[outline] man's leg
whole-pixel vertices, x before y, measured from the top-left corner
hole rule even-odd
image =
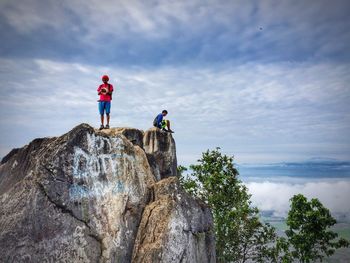
[[[99,110],[101,122],[100,130],[104,128],[104,110],[105,106],[103,101],[100,101],[99,104]]]
[[[109,101],[110,102],[105,102],[105,106],[107,119],[107,123],[106,128],[109,129],[110,116],[110,112],[111,102]]]
[[[169,131],[170,129],[170,122],[171,121],[167,120],[167,127]]]
[[[170,127],[170,122],[171,121],[167,120],[167,127],[168,131],[173,132]]]

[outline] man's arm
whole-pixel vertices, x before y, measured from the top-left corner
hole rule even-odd
[[[97,90],[99,96],[100,94],[101,96],[101,85],[100,85]]]
[[[114,86],[110,84],[109,86],[109,90],[108,94],[111,95],[112,95],[113,91],[114,91],[113,87]]]

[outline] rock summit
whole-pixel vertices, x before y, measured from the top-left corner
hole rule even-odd
[[[136,262],[144,263],[159,262],[201,262],[215,262],[215,246],[212,214],[206,204],[193,198],[182,189],[176,176],[177,163],[175,142],[171,134],[152,128],[145,132],[131,128],[115,128],[99,131],[86,124],[81,124],[60,137],[36,139],[22,148],[13,150],[1,160],[0,171],[0,262],[113,262],[117,263]]]

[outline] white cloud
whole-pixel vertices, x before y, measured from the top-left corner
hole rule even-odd
[[[42,27],[48,27],[56,29],[64,28],[67,24],[65,11],[63,7],[59,2],[50,0],[44,2],[33,0],[28,0],[15,3],[12,1],[5,0],[0,2],[0,15],[7,19],[8,23],[21,33],[25,34],[30,33],[35,30]]]
[[[118,43],[130,39],[126,52],[137,52],[132,49],[142,43],[134,43],[135,39],[141,39],[158,41],[164,39],[171,39],[173,50],[169,56],[174,55],[196,42],[196,49],[192,53],[198,52],[198,56],[206,58],[222,51],[228,51],[232,49],[242,53],[242,58],[252,52],[256,53],[256,58],[268,53],[272,60],[275,55],[271,47],[285,54],[292,53],[296,56],[310,56],[320,57],[347,50],[347,44],[350,40],[350,36],[347,32],[349,21],[347,12],[349,5],[348,1],[337,0],[329,4],[327,0],[314,3],[307,1],[280,2],[270,1],[251,2],[247,1],[208,1],[204,2],[199,0],[187,1],[145,1],[135,0],[131,1],[93,0],[58,1],[50,0],[44,2],[36,0],[27,0],[20,3],[13,1],[0,1],[0,15],[6,19],[7,23],[23,34],[31,34],[42,28],[54,29],[56,34],[70,32],[79,36],[83,43],[90,46],[102,48],[114,41]]]
[[[131,126],[143,129],[149,128],[155,115],[164,108],[169,110],[169,118],[173,123],[178,146],[180,164],[182,160],[181,155],[199,156],[202,151],[219,146],[225,151],[235,154],[240,162],[257,162],[256,156],[273,158],[269,161],[278,161],[282,158],[300,156],[305,157],[320,156],[347,159],[349,155],[348,147],[350,143],[347,135],[350,131],[348,102],[350,94],[347,84],[350,80],[348,72],[349,65],[328,63],[318,64],[304,63],[246,64],[238,66],[226,65],[214,69],[205,66],[192,68],[187,66],[178,67],[168,66],[153,68],[128,68],[100,66],[44,60],[17,60],[1,59],[0,80],[2,84],[0,104],[3,140],[15,144],[26,142],[34,136],[58,135],[70,129],[73,124],[84,122],[98,126],[97,100],[96,89],[102,75],[106,73],[110,75],[112,84],[115,84],[116,91],[112,105],[112,126]],[[35,133],[23,133],[20,139],[4,132],[12,127],[31,127]]]
[[[304,178],[304,182],[293,183],[277,182],[269,181],[267,180],[263,182],[250,182],[246,183],[250,193],[252,194],[252,198],[253,204],[263,211],[274,211],[274,215],[284,217],[286,216],[290,206],[289,200],[295,195],[300,193],[304,195],[309,199],[313,198],[317,198],[322,202],[324,206],[330,209],[331,213],[335,216],[344,216],[350,221],[350,208],[349,204],[350,196],[350,181],[345,179],[333,180],[306,181],[306,183]]]

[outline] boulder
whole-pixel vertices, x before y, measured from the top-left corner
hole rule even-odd
[[[175,177],[159,180],[174,174],[176,163],[175,142],[170,134],[161,134],[152,130],[144,132],[131,128],[116,128],[99,131],[86,124],[81,124],[60,137],[35,139],[28,145],[12,151],[1,160],[0,171],[0,262],[140,262],[149,260],[149,254],[159,258],[161,252],[160,262],[215,262],[211,212],[205,205],[189,196],[181,190]],[[163,224],[153,230],[158,233],[153,246],[148,238],[144,238],[162,218]],[[176,246],[182,254],[168,249]],[[181,234],[174,235],[176,229],[181,229]],[[165,212],[156,215],[156,210]],[[187,244],[186,250],[181,244]],[[150,164],[150,158],[155,162]],[[157,252],[153,249],[158,246]]]
[[[89,126],[84,124],[75,128],[70,132],[58,138],[35,140],[28,146],[19,151],[0,167],[1,212],[0,225],[0,245],[2,254],[10,261],[16,256],[35,255],[37,262],[44,262],[53,258],[57,261],[70,259],[75,262],[96,262],[100,260],[108,262],[126,262],[130,260],[134,241],[143,210],[149,199],[149,189],[155,181],[144,151],[139,147],[134,145],[121,134],[117,134],[109,136],[96,132]],[[19,211],[14,208],[14,199],[23,208]],[[8,224],[11,217],[11,225]]]
[[[138,263],[167,262],[186,262],[190,263],[195,262],[215,262],[215,248],[213,223],[211,213],[208,207],[202,202],[194,199],[190,196],[180,187],[177,177],[169,177],[156,183],[153,189],[153,199],[151,203],[147,205],[139,228],[133,254],[133,262]]]
[[[112,136],[117,134],[121,134],[126,137],[129,141],[135,145],[137,145],[142,148],[143,148],[143,140],[144,132],[140,130],[133,128],[125,127],[121,127],[123,128],[114,128],[110,129],[96,130],[97,133],[100,133],[108,135],[108,136]]]
[[[154,127],[146,131],[144,135],[143,141],[144,149],[147,155],[148,160],[152,168],[152,170],[158,180],[172,176],[177,176],[177,164],[176,149],[175,142],[171,134]]]

